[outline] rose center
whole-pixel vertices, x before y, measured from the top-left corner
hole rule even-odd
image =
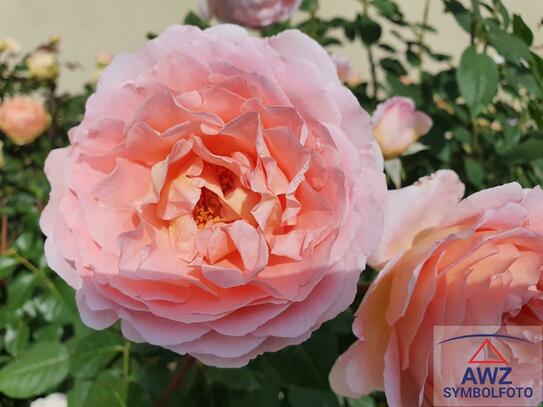
[[[224,220],[221,216],[221,210],[222,206],[220,200],[216,194],[206,188],[202,188],[200,197],[193,210],[193,218],[199,229],[203,229],[208,222],[218,223]]]

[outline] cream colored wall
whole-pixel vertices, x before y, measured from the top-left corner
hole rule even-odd
[[[63,69],[61,80],[61,89],[77,89],[87,79],[93,76],[95,58],[98,53],[106,51],[112,53],[134,50],[141,46],[145,39],[145,34],[150,31],[159,32],[171,24],[179,23],[189,10],[196,10],[197,0],[95,0],[91,1],[75,0],[0,0],[0,38],[4,36],[12,36],[22,43],[23,49],[28,50],[47,39],[52,33],[61,36],[62,56],[63,62],[78,61],[82,67],[74,71]],[[451,16],[444,14],[441,0],[431,0],[430,15],[430,23],[437,27],[440,32],[436,35],[428,35],[426,40],[438,50],[458,55],[466,44],[466,35],[455,24]],[[543,0],[504,0],[505,4],[513,11],[521,15],[534,30],[543,16]],[[321,0],[323,16],[341,15],[349,17],[360,10],[360,3],[356,0]],[[366,58],[362,48],[352,43],[344,49],[338,51],[351,58],[364,75],[367,71]],[[402,8],[409,19],[415,21],[421,19],[424,0],[400,0]],[[542,29],[535,34],[537,43],[543,43]]]

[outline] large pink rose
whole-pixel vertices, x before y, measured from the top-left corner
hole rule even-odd
[[[239,24],[243,26],[256,28],[263,27],[289,19],[296,10],[300,7],[302,0],[199,0],[200,9],[205,18],[216,17],[219,21]]]
[[[332,387],[339,394],[354,397],[383,389],[391,406],[432,405],[433,371],[433,327],[442,325],[485,326],[505,327],[541,325],[543,321],[543,191],[539,187],[525,191],[518,183],[512,183],[480,192],[461,200],[465,187],[452,171],[440,171],[431,177],[424,178],[412,186],[389,192],[389,205],[383,239],[369,263],[382,270],[366,295],[357,313],[353,328],[358,340],[337,360],[330,377]],[[540,356],[515,351],[515,343],[501,350],[511,365],[531,370],[530,382],[542,368]],[[448,361],[465,367],[470,354],[464,353],[460,355],[449,355]]]
[[[51,152],[45,168],[52,187],[51,198],[41,218],[48,264],[77,290],[77,302],[84,323],[101,330],[120,319],[123,333],[130,340],[162,346],[179,353],[189,353],[208,364],[240,367],[260,353],[305,341],[315,329],[347,307],[354,298],[358,275],[381,237],[386,191],[381,158],[372,139],[370,120],[353,95],[339,82],[332,60],[318,44],[298,31],[288,31],[269,39],[251,38],[241,27],[225,25],[202,31],[190,26],[173,26],[136,53],[118,55],[102,74],[96,93],[89,98],[83,123],[69,132],[71,146]]]
[[[431,128],[433,123],[430,117],[424,113],[415,110],[415,105],[412,99],[404,97],[393,97],[378,105],[378,106],[372,118],[374,129],[375,137],[380,146],[384,156],[388,159],[396,157],[402,154],[422,136],[428,132]]]
[[[41,100],[27,96],[17,96],[3,102],[0,106],[0,130],[4,132],[15,144],[20,145],[31,143],[44,132],[50,123],[50,116],[45,109]]]

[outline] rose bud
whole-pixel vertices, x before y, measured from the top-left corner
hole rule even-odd
[[[378,106],[372,118],[374,135],[386,159],[390,159],[399,156],[403,153],[422,136],[428,132],[432,126],[432,121],[430,117],[424,113],[415,110],[415,104],[411,99],[404,97],[393,97]]]

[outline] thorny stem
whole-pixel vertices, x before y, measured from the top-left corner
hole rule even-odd
[[[188,355],[184,358],[184,362],[180,365],[176,375],[174,376],[162,395],[158,401],[154,405],[154,407],[164,407],[173,395],[177,389],[185,383],[187,374],[195,363],[196,361],[192,356]]]

